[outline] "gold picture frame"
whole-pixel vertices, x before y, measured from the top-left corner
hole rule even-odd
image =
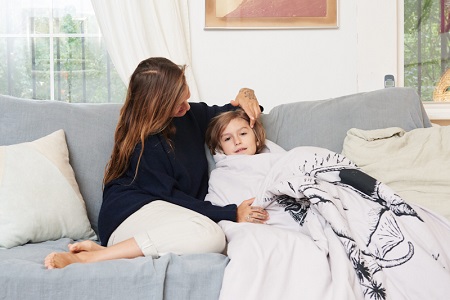
[[[303,28],[307,29],[316,28],[338,28],[338,0],[278,0],[274,1],[262,0],[205,0],[205,29],[292,29]]]

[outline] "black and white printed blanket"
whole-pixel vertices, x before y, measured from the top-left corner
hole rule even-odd
[[[324,299],[444,299],[450,295],[450,225],[446,220],[427,210],[406,202],[387,186],[361,171],[344,156],[322,148],[310,147],[299,147],[290,151],[271,168],[260,188],[254,204],[272,208],[276,206],[285,211],[298,223],[302,230],[285,234],[284,239],[290,240],[288,245],[280,237],[282,233],[263,229],[261,225],[221,224],[229,242],[228,251],[231,261],[226,271],[221,295],[221,299],[230,299],[238,294],[247,295],[249,299],[264,298],[278,289],[278,295],[285,295],[285,299],[295,299],[296,291],[286,292],[293,280],[297,277],[296,289],[299,298],[317,299],[313,294]],[[241,286],[230,281],[246,274],[242,269],[251,268],[253,273],[259,270],[269,275],[275,266],[279,268],[287,258],[293,262],[280,278],[282,285],[269,276],[254,275],[254,281]],[[314,288],[326,289],[315,293]]]

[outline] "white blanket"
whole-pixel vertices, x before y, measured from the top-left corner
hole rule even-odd
[[[276,162],[285,155],[286,151],[271,141],[266,140],[266,146],[262,153],[255,155],[233,155],[229,156],[219,153],[213,156],[217,166],[210,174],[208,195],[204,199],[211,202],[216,205],[223,206],[230,204],[234,204],[238,205],[245,200],[256,197],[261,185],[269,171]],[[292,218],[284,216],[290,212],[283,207],[270,205],[267,209],[270,215],[267,225],[274,225],[280,228],[296,230],[302,229]]]
[[[450,294],[450,225],[446,220],[424,209],[406,203],[386,186],[361,172],[345,157],[321,148],[299,147],[288,152],[276,161],[260,187],[255,205],[282,207],[288,198],[291,203],[300,203],[302,217],[293,219],[303,228],[302,232],[281,229],[266,225],[238,224],[231,222],[220,222],[228,241],[228,254],[231,260],[226,269],[221,294],[221,299],[443,299]],[[292,218],[292,214],[283,214]]]

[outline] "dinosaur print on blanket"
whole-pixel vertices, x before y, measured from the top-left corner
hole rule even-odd
[[[314,216],[318,216],[328,223],[341,242],[354,269],[366,299],[387,299],[389,294],[385,279],[384,269],[402,266],[412,259],[415,254],[415,242],[409,237],[405,236],[403,227],[409,223],[420,223],[413,226],[419,226],[423,221],[413,208],[387,186],[361,171],[356,165],[342,155],[321,148],[309,147],[301,147],[291,150],[287,156],[271,169],[265,181],[259,198],[264,202],[276,201],[287,210],[296,222],[303,226],[307,226],[309,214],[314,210]],[[434,257],[439,255],[433,252]]]

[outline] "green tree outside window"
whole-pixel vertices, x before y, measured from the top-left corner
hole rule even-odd
[[[446,0],[404,0],[404,85],[410,87],[416,88],[423,101],[433,101],[433,92],[441,77],[450,66],[449,59],[450,53],[449,40],[450,18],[450,1]]]
[[[112,102],[124,102],[126,87],[114,69],[102,40],[90,2],[85,0],[67,1],[70,5],[63,5],[62,1],[57,3],[60,7],[52,7],[52,0],[40,7],[30,3],[28,6],[18,2],[22,5],[7,4],[5,9],[0,15],[0,41],[0,93],[18,97],[40,99],[49,99],[70,102],[89,102],[93,103]]]

